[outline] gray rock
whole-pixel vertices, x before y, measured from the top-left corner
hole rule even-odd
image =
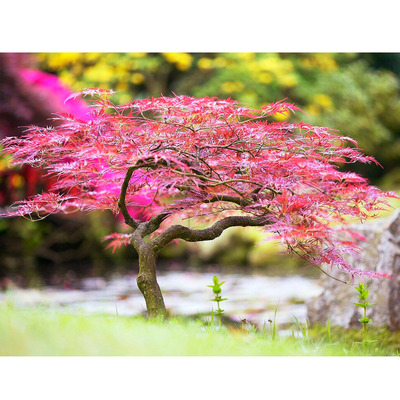
[[[369,292],[369,301],[377,303],[368,310],[368,316],[372,319],[371,323],[375,325],[384,325],[394,330],[400,330],[400,210],[396,210],[390,217],[373,222],[355,226],[354,230],[359,232],[365,236],[367,240],[360,245],[363,251],[359,259],[349,258],[350,263],[357,268],[380,272],[386,272],[392,274],[392,279],[373,279],[368,282]],[[321,279],[324,290],[321,295],[307,301],[307,315],[311,324],[316,323],[325,325],[329,317],[331,325],[338,325],[346,327],[357,327],[361,325],[358,321],[362,311],[353,304],[356,300],[356,292],[352,283],[344,284],[324,275]],[[333,271],[326,271],[331,275],[347,282],[350,278],[345,274]],[[354,284],[359,284],[357,278]]]

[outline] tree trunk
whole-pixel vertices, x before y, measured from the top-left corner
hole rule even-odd
[[[149,318],[153,318],[158,317],[165,318],[167,315],[163,297],[159,286],[157,282],[156,273],[156,255],[148,246],[142,246],[138,252],[139,254],[139,273],[137,277],[137,284],[145,299]]]

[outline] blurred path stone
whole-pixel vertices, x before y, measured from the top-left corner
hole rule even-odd
[[[233,321],[239,322],[244,319],[260,327],[269,319],[273,319],[275,309],[277,309],[277,324],[287,324],[293,322],[293,314],[303,323],[306,319],[306,309],[305,302],[321,293],[322,288],[317,280],[297,275],[283,277],[260,275],[227,274],[219,273],[220,279],[226,281],[223,287],[223,296],[230,299],[223,304],[226,316]],[[7,292],[0,297],[0,301],[10,301],[18,307],[30,307],[37,306],[82,313],[101,313],[125,316],[132,316],[145,313],[146,309],[144,300],[136,285],[135,276],[120,276],[107,281],[101,278],[88,278],[81,281],[81,290],[70,290],[51,287],[45,287],[41,289],[17,289]],[[174,315],[192,316],[202,314],[209,316],[214,303],[209,300],[213,297],[211,291],[207,286],[212,282],[213,273],[187,272],[174,272],[159,273],[159,283],[164,295],[167,308]]]

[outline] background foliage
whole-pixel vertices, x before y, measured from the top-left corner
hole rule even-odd
[[[49,73],[59,78],[62,84],[74,92],[89,87],[109,88],[119,91],[113,99],[118,103],[128,102],[132,99],[150,96],[168,95],[172,93],[199,96],[231,97],[252,106],[260,106],[266,103],[286,98],[300,106],[305,111],[294,116],[280,115],[276,119],[290,118],[337,129],[343,134],[355,138],[366,154],[373,155],[385,168],[352,164],[349,168],[367,177],[375,184],[385,189],[397,189],[400,185],[400,101],[399,88],[400,54],[314,53],[60,53],[42,53],[14,57],[12,62],[2,63],[6,57],[0,57],[0,95],[2,102],[0,109],[0,132],[3,136],[22,132],[20,127],[30,124],[45,124],[52,111],[60,111],[62,104],[49,95],[39,94],[30,87],[32,80],[20,83],[18,73],[20,66]],[[0,277],[22,270],[41,271],[44,259],[50,265],[74,264],[78,261],[88,265],[85,271],[105,272],[125,259],[135,257],[134,253],[105,252],[99,240],[106,233],[114,230],[115,221],[108,215],[92,215],[89,220],[78,219],[72,223],[62,219],[49,219],[33,226],[25,221],[0,220],[0,245],[3,256],[0,262]],[[161,255],[167,259],[189,259],[191,265],[222,263],[258,267],[279,263],[293,266],[293,261],[277,257],[278,247],[269,245],[253,248],[253,244],[261,238],[247,230],[233,232],[212,244],[205,243],[200,246],[169,246]],[[7,160],[0,159],[0,203],[4,206],[29,192],[29,175],[7,172]],[[69,248],[59,232],[60,243],[47,243],[48,237],[63,230],[73,239],[68,233],[74,223],[78,226],[91,226],[81,238],[76,237],[76,244]],[[60,250],[65,250],[66,259],[54,257]],[[233,239],[237,256],[233,257],[230,244]]]
[[[295,117],[317,125],[334,127],[344,134],[354,137],[366,152],[375,156],[385,169],[357,166],[358,171],[376,183],[385,178],[386,186],[398,181],[400,149],[400,111],[399,78],[393,71],[398,72],[399,56],[383,54],[330,54],[326,53],[304,54],[242,53],[167,53],[157,54],[133,53],[129,54],[115,53],[47,53],[38,55],[39,68],[58,75],[65,84],[77,91],[87,87],[103,87],[120,91],[115,98],[118,103],[127,102],[131,99],[175,93],[199,96],[231,97],[251,106],[258,106],[284,98],[296,103],[306,112]]]

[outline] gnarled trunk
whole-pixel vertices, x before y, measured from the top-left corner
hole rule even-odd
[[[218,221],[209,228],[194,230],[181,225],[173,225],[168,228],[162,233],[146,242],[142,239],[157,230],[161,224],[170,214],[166,212],[161,213],[149,221],[140,223],[132,219],[125,205],[125,197],[130,178],[135,168],[131,167],[128,171],[122,187],[120,199],[118,204],[125,219],[125,223],[133,228],[134,231],[131,236],[131,242],[139,256],[139,273],[137,277],[137,284],[145,299],[149,318],[159,317],[165,318],[167,314],[162,294],[156,278],[156,258],[157,254],[162,248],[175,239],[182,239],[190,242],[194,242],[208,240],[212,240],[220,236],[225,229],[235,226],[263,226],[268,221],[263,217],[239,216],[230,216]],[[232,200],[232,196],[229,196],[229,200]],[[239,198],[237,202],[242,202]]]
[[[142,246],[138,252],[139,254],[139,273],[137,277],[137,284],[145,299],[149,318],[159,317],[165,318],[167,315],[163,297],[159,286],[157,282],[156,273],[156,254],[152,251],[150,247]]]

